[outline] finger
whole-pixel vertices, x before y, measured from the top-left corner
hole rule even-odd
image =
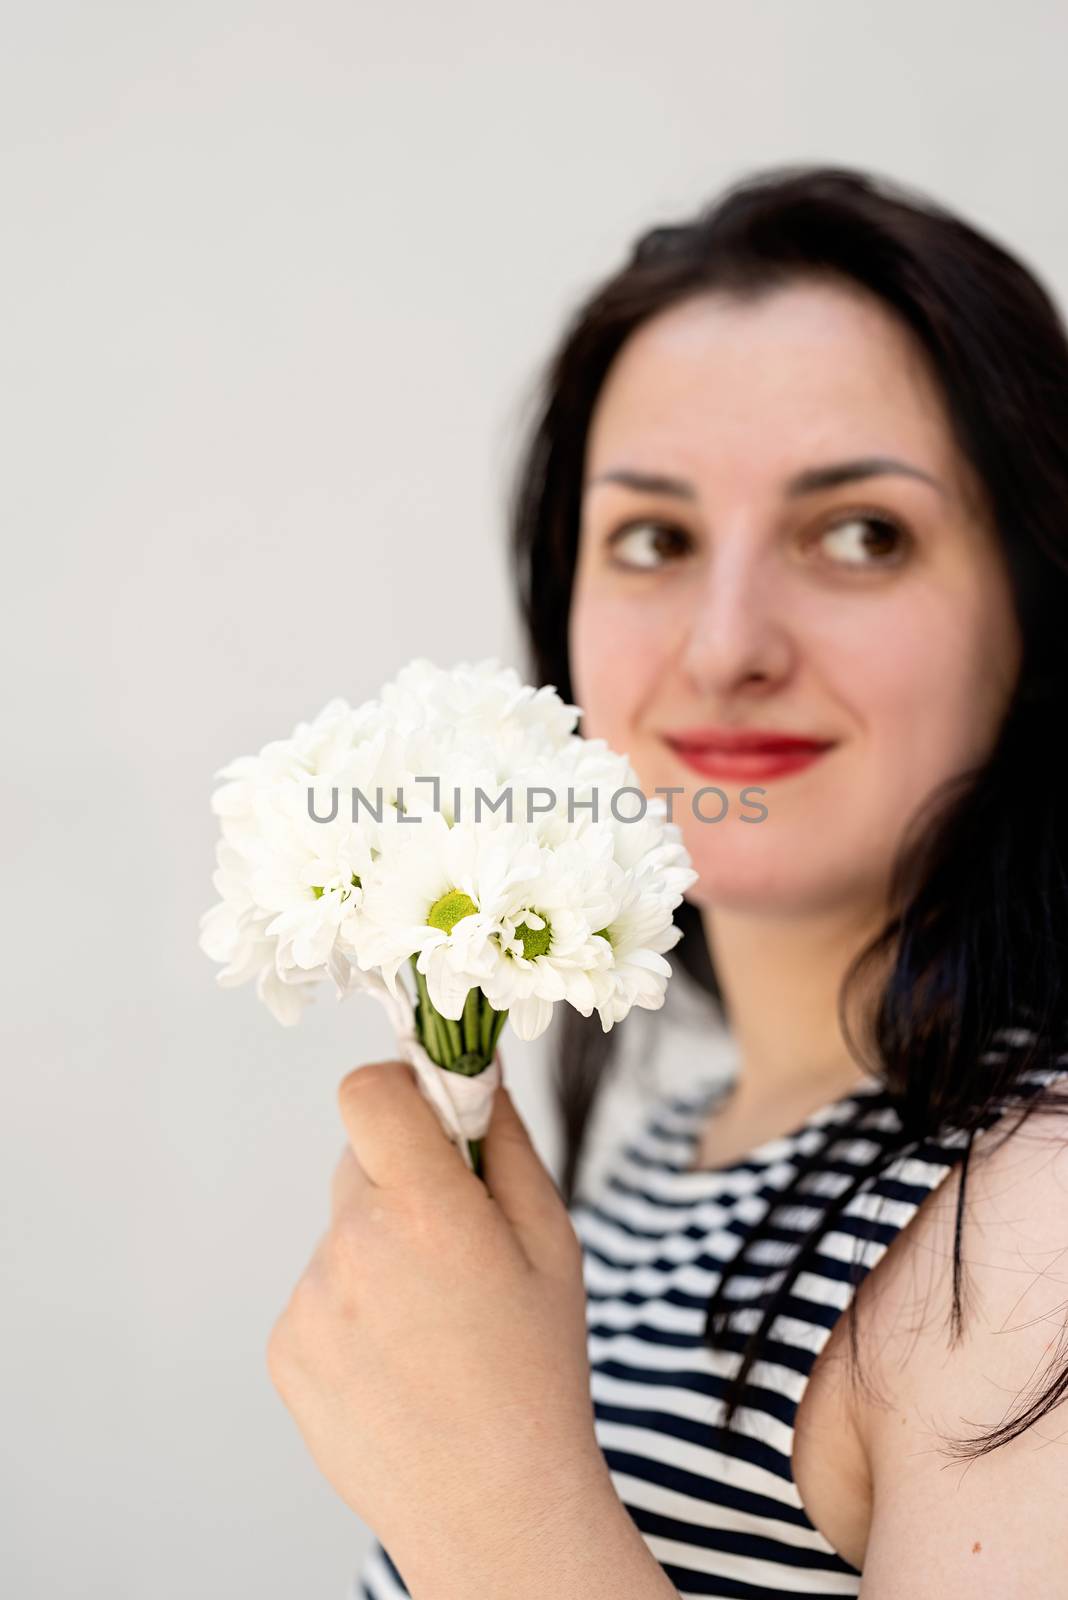
[[[530,1260],[536,1265],[549,1266],[558,1254],[561,1236],[573,1227],[559,1189],[538,1153],[506,1087],[502,1084],[495,1091],[490,1123],[482,1144],[482,1168],[487,1189],[517,1233]]]
[[[341,1215],[367,1199],[374,1187],[361,1167],[350,1144],[346,1143],[334,1171],[331,1183],[331,1219],[335,1224]]]
[[[346,1133],[359,1165],[372,1185],[388,1188],[420,1184],[434,1187],[436,1193],[464,1181],[475,1181],[458,1150],[449,1139],[437,1115],[418,1087],[413,1067],[402,1060],[369,1063],[348,1073],[338,1087],[338,1102]]]

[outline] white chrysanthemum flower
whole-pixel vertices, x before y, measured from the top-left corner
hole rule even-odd
[[[352,713],[344,701],[335,699],[312,722],[299,724],[292,740],[273,741],[254,757],[241,757],[218,774],[229,779],[211,798],[222,827],[213,882],[223,901],[201,918],[201,947],[213,958],[227,963],[218,981],[226,986],[257,977],[257,991],[279,1021],[294,1022],[312,996],[307,985],[330,976],[340,994],[354,984],[350,954],[346,949],[345,927],[358,903],[360,878],[370,865],[375,827],[350,821],[350,785],[375,786],[387,730],[374,704]]]
[[[597,1000],[589,975],[610,960],[606,940],[596,937],[615,914],[621,898],[623,876],[612,860],[612,838],[606,829],[566,840],[554,850],[539,845],[539,868],[536,876],[513,887],[510,906],[502,913],[495,943],[499,957],[482,981],[481,989],[494,1009],[506,1011],[516,1036],[528,1040],[538,1037],[550,1023],[554,1001],[567,1001],[588,1016]]]
[[[497,802],[508,785],[509,767],[502,761],[500,745],[482,732],[474,733],[452,724],[430,724],[393,735],[384,753],[382,764],[386,799],[395,804],[402,799],[405,815],[440,813],[450,825],[455,821],[484,821],[490,825],[506,816],[507,806]]]
[[[666,821],[666,802],[659,796],[650,800],[648,814],[639,820],[612,824],[615,842],[614,856],[619,865],[626,871],[651,880],[668,901],[672,910],[676,907],[687,889],[698,879],[698,873],[694,870],[678,824]]]
[[[649,888],[640,878],[630,878],[627,883],[621,906],[604,931],[611,948],[611,961],[590,976],[603,1029],[606,1033],[617,1022],[623,1019],[634,1005],[653,1010],[659,1009],[664,1003],[666,984],[672,970],[662,953],[672,948],[682,936],[682,931],[671,919],[672,902]]]
[[[554,749],[571,734],[579,714],[579,707],[565,704],[552,686],[526,686],[512,668],[502,668],[495,657],[475,663],[463,662],[444,670],[425,658],[418,658],[407,665],[381,693],[383,711],[405,726],[433,725],[460,729],[466,737],[484,736],[497,744],[509,768],[522,759],[523,750]]]
[[[514,884],[537,875],[539,860],[537,841],[520,829],[463,822],[450,826],[441,814],[432,813],[409,825],[400,820],[388,831],[364,889],[360,916],[354,935],[357,962],[362,970],[379,970],[393,994],[396,990],[396,974],[402,962],[414,955],[435,1008],[446,1018],[458,1020],[470,990],[479,985],[496,952],[488,942],[499,926],[499,917]]]
[[[541,842],[553,846],[588,829],[600,827],[613,819],[612,800],[625,787],[637,785],[637,777],[627,760],[611,752],[603,740],[586,740],[573,735],[554,751],[515,774],[515,788],[524,797],[516,812],[526,817],[526,791],[533,792],[534,820]],[[638,804],[634,797],[623,795],[617,799],[617,809],[624,818],[634,813]]]

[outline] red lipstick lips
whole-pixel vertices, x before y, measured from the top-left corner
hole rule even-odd
[[[664,736],[665,740],[692,769],[703,776],[759,781],[763,779],[787,775],[810,765],[827,750],[833,747],[834,741],[809,738],[780,731],[723,727],[705,727],[684,730]]]

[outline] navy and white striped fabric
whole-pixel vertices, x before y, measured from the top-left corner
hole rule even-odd
[[[649,1547],[682,1597],[858,1596],[862,1573],[837,1553],[807,1516],[791,1471],[794,1419],[814,1362],[854,1292],[852,1263],[862,1279],[963,1154],[964,1134],[907,1146],[878,1180],[868,1180],[821,1236],[817,1259],[801,1272],[748,1379],[747,1402],[735,1417],[729,1454],[717,1423],[720,1399],[760,1312],[753,1306],[737,1314],[714,1352],[703,1341],[706,1306],[724,1263],[736,1255],[805,1157],[820,1154],[800,1183],[806,1201],[782,1208],[771,1239],[754,1242],[730,1294],[740,1300],[767,1290],[795,1240],[880,1151],[900,1143],[901,1126],[890,1095],[875,1082],[820,1108],[791,1133],[764,1143],[728,1167],[690,1171],[704,1123],[723,1087],[719,1080],[686,1097],[670,1097],[656,1104],[636,1139],[623,1148],[591,1194],[580,1192],[570,1211],[584,1250],[589,1354],[596,1433],[618,1492]],[[408,1593],[382,1544],[375,1542],[350,1591],[350,1600],[402,1600]]]

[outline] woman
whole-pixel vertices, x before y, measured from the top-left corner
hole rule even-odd
[[[647,791],[669,791],[699,878],[680,911],[680,958],[730,1029],[740,1057],[734,1087],[661,1104],[594,1194],[575,1191],[584,1130],[614,1037],[566,1012],[557,1077],[568,1143],[561,1198],[502,1093],[484,1146],[485,1188],[447,1150],[400,1063],[358,1069],[340,1088],[348,1146],[336,1173],[332,1226],[271,1339],[271,1372],[327,1478],[380,1536],[354,1592],[367,1596],[621,1597],[823,1595],[919,1596],[1056,1592],[1068,1553],[1065,1452],[1047,1449],[1068,1377],[1059,1356],[1064,1294],[1063,954],[1068,947],[1068,817],[1047,769],[1068,686],[1068,340],[1050,300],[1024,267],[960,220],[891,184],[845,170],[789,168],[742,182],[689,222],[645,234],[626,267],[587,300],[558,349],[517,488],[513,552],[536,675],[584,708],[581,730],[629,754]],[[755,788],[767,815],[746,824],[738,801]]]

